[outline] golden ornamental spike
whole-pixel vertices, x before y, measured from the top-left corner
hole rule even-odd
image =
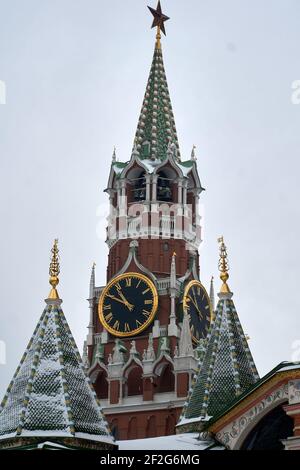
[[[218,268],[220,272],[220,278],[222,281],[222,285],[220,291],[220,293],[225,293],[223,294],[231,293],[231,292],[227,283],[227,282],[229,278],[229,273],[228,275],[229,267],[228,260],[227,249],[224,242],[224,239],[225,238],[221,237],[217,240],[220,245],[220,257],[219,261]]]
[[[156,49],[161,49],[161,33],[160,26],[157,26],[156,42]]]
[[[49,270],[49,275],[50,277],[49,282],[52,287],[52,288],[49,294],[48,299],[52,300],[59,299],[59,296],[56,288],[59,283],[59,277],[60,271],[59,258],[58,239],[54,239],[54,243],[51,251],[52,255]]]

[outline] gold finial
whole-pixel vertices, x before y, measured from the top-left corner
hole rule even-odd
[[[160,26],[157,26],[156,42],[156,49],[161,49],[161,33]]]
[[[59,239],[55,239],[54,242],[51,252],[52,254],[51,263],[50,261],[49,275],[50,277],[49,282],[52,287],[52,288],[49,294],[48,299],[55,300],[55,299],[59,299],[59,296],[56,288],[59,283],[59,279],[58,277],[60,273],[59,257],[58,240]]]
[[[221,279],[223,283],[221,287],[220,293],[230,293],[230,290],[228,285],[227,282],[229,278],[229,273],[228,275],[229,267],[228,260],[227,249],[224,242],[224,239],[225,238],[221,237],[217,240],[220,245],[220,253],[219,266],[218,266],[220,273],[220,279]]]

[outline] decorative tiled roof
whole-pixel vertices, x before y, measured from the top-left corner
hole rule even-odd
[[[183,408],[178,427],[185,426],[184,430],[199,429],[199,422],[206,422],[221,412],[229,406],[231,402],[252,386],[260,379],[233,301],[231,292],[227,283],[229,276],[229,266],[227,256],[227,250],[222,236],[219,240],[220,246],[220,253],[219,268],[222,284],[219,295],[219,299],[212,323],[203,348],[199,349],[199,365],[192,384],[187,401]]]
[[[206,340],[206,346],[200,355],[199,366],[186,404],[183,410],[179,425],[185,423],[189,420],[205,421],[219,413],[228,406],[230,402],[254,384],[259,378],[257,370],[233,302],[231,293],[219,294],[219,300],[216,311],[216,316]]]
[[[56,437],[73,437],[113,444],[113,440],[89,379],[85,374],[83,364],[75,342],[60,305],[60,300],[47,300],[47,305],[43,313],[1,404],[0,411],[0,448],[2,439],[13,438],[47,436]]]
[[[170,143],[175,145],[178,160],[180,157],[180,153],[175,123],[163,61],[162,49],[156,44],[153,59],[144,99],[136,133],[136,138],[137,148],[141,159],[165,160],[167,157],[167,150]]]

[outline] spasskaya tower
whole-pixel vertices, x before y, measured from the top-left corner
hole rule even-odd
[[[199,203],[202,188],[198,173],[194,147],[190,159],[182,160],[164,67],[160,35],[165,34],[165,23],[169,18],[162,13],[160,1],[156,10],[149,7],[154,19],[153,25],[157,30],[154,55],[131,154],[127,162],[118,162],[114,151],[106,192],[109,198],[110,209],[107,232],[108,257],[106,286],[95,287],[95,266],[92,270],[89,299],[90,315],[87,339],[85,343],[84,358],[86,367],[114,435],[119,439],[135,439],[174,434],[176,424],[187,396],[197,365],[197,358],[207,333],[212,315],[212,303],[200,280],[199,259],[198,249],[201,242]]]

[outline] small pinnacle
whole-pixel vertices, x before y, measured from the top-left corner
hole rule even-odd
[[[228,285],[227,282],[229,278],[229,273],[228,275],[229,267],[228,260],[227,249],[225,245],[223,236],[218,239],[218,243],[220,244],[220,256],[219,263],[220,279],[222,280],[222,284],[220,292],[225,294],[230,293],[230,290]]]
[[[54,242],[51,252],[52,256],[49,269],[49,275],[50,277],[49,282],[52,287],[48,297],[49,300],[54,300],[59,299],[59,296],[56,288],[59,283],[59,277],[60,271],[59,258],[58,239],[55,239]]]
[[[191,155],[191,159],[194,161],[198,160],[197,159],[195,151],[196,150],[196,146],[194,145],[193,145]]]

